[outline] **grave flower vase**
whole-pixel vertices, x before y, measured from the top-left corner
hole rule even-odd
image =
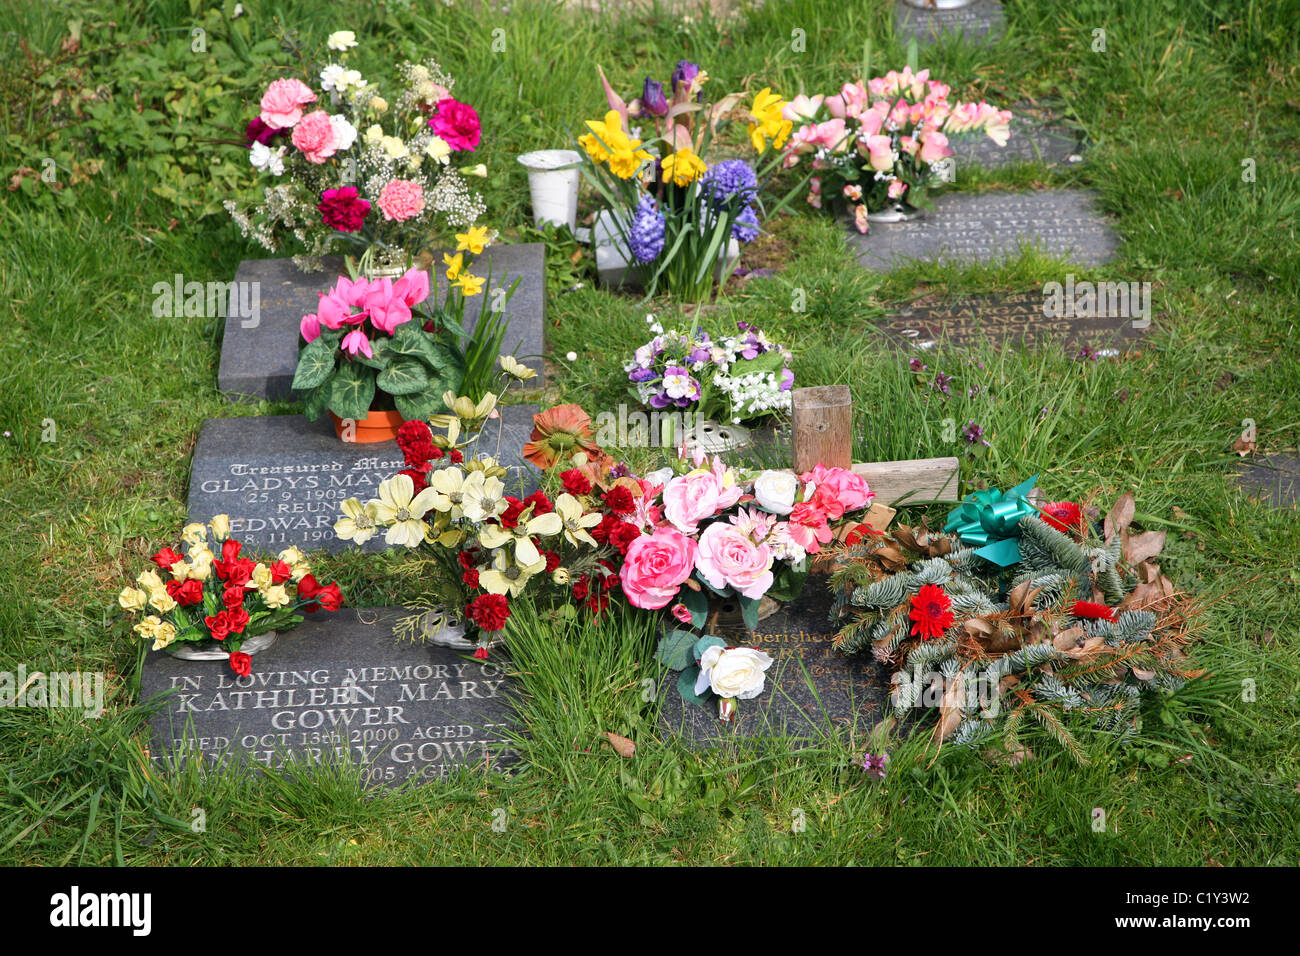
[[[720,597],[716,595],[710,595],[709,602],[708,628],[711,632],[715,628],[746,628],[739,602],[731,597]],[[771,616],[781,609],[782,603],[765,594],[759,603],[758,620],[763,620]]]
[[[220,642],[213,640],[205,641],[175,641],[162,649],[169,655],[183,660],[209,661],[225,661],[230,659],[230,651]],[[239,651],[252,656],[268,648],[274,644],[278,636],[277,631],[269,631],[247,638],[242,641]]]
[[[908,5],[919,9],[931,11],[942,11],[960,9],[971,5],[976,0],[902,0]]]
[[[405,420],[397,410],[381,410],[371,409],[366,418],[358,420],[341,419],[331,411],[330,415],[337,435],[343,441],[353,443],[377,443],[395,440],[399,429]]]
[[[580,175],[579,168],[581,156],[574,150],[555,149],[530,152],[517,157],[518,161],[528,172],[534,223],[539,228],[546,223],[566,226],[571,230],[575,227]]]

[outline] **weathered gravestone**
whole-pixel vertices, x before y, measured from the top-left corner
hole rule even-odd
[[[1001,3],[994,0],[978,0],[966,6],[952,9],[933,9],[919,8],[901,0],[895,0],[895,32],[903,43],[914,37],[919,44],[931,43],[946,36],[956,36],[968,42],[989,43],[997,40],[1005,31],[1005,16]],[[937,6],[945,5],[941,1]]]
[[[197,762],[207,772],[224,772],[239,767],[293,772],[294,767],[325,765],[356,767],[366,783],[391,785],[444,778],[464,766],[503,770],[519,759],[505,731],[518,726],[511,701],[510,660],[496,650],[488,661],[476,661],[468,652],[397,639],[393,627],[407,613],[400,608],[344,609],[332,614],[319,612],[254,657],[250,676],[238,677],[225,661],[185,661],[157,651],[148,653],[142,672],[141,701],[163,701],[151,717],[150,759],[159,767],[179,769]]]
[[[326,292],[346,270],[341,256],[325,257],[323,272],[303,273],[287,258],[244,260],[236,272],[235,283],[258,283],[261,313],[254,317],[227,314],[218,375],[218,388],[232,399],[292,400],[291,384],[299,356],[299,326],[302,315],[317,311],[320,293]],[[491,246],[470,266],[475,275],[486,276],[490,267],[493,291],[507,288],[516,278],[521,281],[504,308],[509,323],[502,348],[516,353],[522,362],[539,373],[528,387],[544,385],[545,251],[542,243]],[[494,296],[479,295],[466,300],[466,330],[474,328],[485,304],[491,310]],[[439,253],[434,260],[440,302],[445,294],[447,285]]]
[[[1247,495],[1258,498],[1277,509],[1294,507],[1300,499],[1300,457],[1290,455],[1274,454],[1242,462],[1238,480]]]
[[[1094,209],[1094,193],[1079,188],[1021,193],[989,192],[978,194],[947,193],[934,198],[935,208],[908,222],[871,224],[868,234],[860,234],[849,224],[845,224],[850,243],[862,266],[886,271],[910,261],[988,262],[1017,257],[1022,247],[1033,248],[1080,265],[1095,266],[1110,260],[1117,252],[1119,241],[1105,218]]]
[[[188,500],[189,521],[206,521],[218,513],[230,515],[230,533],[252,551],[277,552],[289,546],[335,552],[357,546],[337,538],[332,529],[342,500],[355,496],[363,501],[376,497],[379,484],[405,467],[401,451],[393,441],[366,445],[340,441],[328,416],[311,423],[299,415],[209,419],[202,426],[194,454]],[[509,494],[528,493],[536,488],[536,472],[520,455],[531,434],[536,405],[500,406],[500,418],[486,422],[473,451],[495,457],[509,472],[503,480]],[[385,548],[382,532],[364,545],[374,552]]]
[[[1017,293],[994,293],[966,296],[947,304],[935,296],[915,302],[885,320],[881,327],[892,341],[921,350],[929,350],[943,343],[960,348],[973,346],[984,340],[996,345],[1076,348],[1088,346],[1103,356],[1128,350],[1140,342],[1143,331],[1132,316],[1119,315],[1048,317],[1044,312],[1045,298],[1041,290]]]
[[[667,733],[679,734],[687,744],[698,748],[730,739],[788,737],[809,745],[845,729],[859,738],[881,718],[889,691],[889,671],[866,657],[847,657],[831,647],[835,629],[828,619],[831,597],[825,575],[810,574],[801,597],[759,623],[753,634],[741,628],[718,635],[738,646],[756,647],[776,659],[767,672],[764,691],[754,699],[736,701],[736,719],[725,724],[718,719],[716,701],[703,708],[683,701],[676,688],[678,671],[667,671],[659,688],[663,700],[659,726]]]

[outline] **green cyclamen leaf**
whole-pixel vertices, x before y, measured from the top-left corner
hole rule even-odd
[[[407,395],[420,394],[428,389],[430,378],[425,365],[417,359],[409,356],[399,356],[394,358],[390,365],[376,376],[375,384],[378,388],[391,395]]]
[[[343,419],[360,420],[368,416],[375,392],[375,371],[355,363],[343,363],[330,381],[330,390],[329,409],[336,415]]]
[[[332,349],[324,338],[319,337],[304,347],[299,356],[299,361],[292,383],[294,389],[304,391],[318,386],[327,380],[335,370],[337,353]]]

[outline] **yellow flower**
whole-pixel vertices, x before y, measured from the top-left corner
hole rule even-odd
[[[189,577],[196,580],[205,581],[209,577],[215,557],[211,550],[205,547],[191,550],[189,560]]]
[[[459,253],[453,257],[444,252],[443,257],[444,266],[447,266],[446,275],[447,279],[451,282],[455,282],[458,278],[463,267],[463,254]]]
[[[148,615],[140,622],[134,625],[133,630],[142,637],[149,640],[155,636],[159,628],[163,623],[160,618],[155,615]]]
[[[175,626],[168,622],[160,622],[154,630],[152,634],[154,641],[152,645],[152,650],[157,651],[162,649],[169,645],[175,640],[177,633]]]
[[[164,587],[163,583],[156,571],[152,569],[148,569],[140,574],[136,579],[136,583],[142,588],[150,592],[155,591]]]
[[[450,390],[444,392],[442,398],[444,403],[457,418],[462,421],[474,421],[487,418],[496,407],[496,394],[488,393],[476,404],[469,398],[465,396],[457,396]]]
[[[278,559],[291,566],[297,565],[303,563],[305,559],[305,555],[295,546],[291,546],[281,551],[278,555]]]
[[[467,475],[461,487],[463,516],[476,524],[497,516],[507,508],[509,504],[503,499],[504,485],[499,478],[489,477],[483,472],[475,472]]]
[[[401,159],[406,157],[410,153],[405,143],[398,137],[384,135],[379,143],[388,157],[394,159]]]
[[[554,506],[554,514],[558,515],[562,522],[564,536],[572,544],[585,544],[593,548],[598,545],[586,529],[601,523],[602,515],[596,512],[585,514],[582,504],[568,493],[563,493],[556,500]]]
[[[333,525],[336,536],[345,541],[352,541],[359,545],[364,544],[376,533],[376,513],[373,501],[363,505],[356,497],[345,499],[341,504],[343,515]]]
[[[158,589],[149,593],[149,602],[152,607],[162,613],[166,613],[176,608],[178,603],[169,595],[165,589]]]
[[[541,559],[544,567],[545,560],[531,540],[535,536],[552,536],[560,532],[563,526],[561,517],[553,511],[547,514],[534,516],[526,521],[520,521],[514,529],[507,529],[499,525],[490,524],[482,526],[479,536],[480,542],[486,547],[493,549],[500,548],[512,541],[514,545],[515,564],[521,567],[533,567]]]
[[[378,96],[370,98],[369,107],[378,113],[384,113],[388,108],[388,104],[386,100]]]
[[[381,126],[377,124],[373,124],[368,127],[363,135],[363,140],[366,145],[371,146],[379,144],[385,136]]]
[[[475,255],[481,254],[490,241],[487,227],[473,226],[465,233],[454,235],[457,241],[456,250],[461,251],[467,250]]]
[[[564,586],[570,583],[571,578],[570,573],[565,567],[558,567],[552,574],[552,582],[558,586]]]
[[[578,137],[578,141],[594,162],[601,163],[607,160],[611,154],[604,144],[609,142],[609,133],[605,122],[592,120],[585,123],[591,132]],[[614,111],[612,114],[617,122],[618,114]],[[621,123],[617,123],[617,127],[621,129]]]
[[[273,583],[273,577],[271,569],[263,563],[260,562],[255,565],[251,575],[250,580],[252,587],[260,591],[270,587]]]
[[[413,482],[409,476],[399,473],[384,481],[378,489],[379,499],[372,502],[378,523],[390,526],[385,536],[386,544],[414,548],[423,541],[429,525],[422,518],[433,506],[438,493],[429,487],[415,495]]]
[[[429,140],[424,149],[425,154],[430,158],[443,164],[448,164],[451,151],[450,145],[442,138],[435,135]]]
[[[129,612],[138,612],[144,609],[147,598],[147,594],[140,588],[123,588],[119,596],[118,601],[121,608]]]
[[[608,160],[611,173],[623,179],[631,178],[646,160],[651,158],[649,153],[640,149],[642,140],[632,139],[622,129],[622,119],[616,110],[605,113],[604,121],[588,121],[586,125],[592,132],[579,138],[579,142],[596,164]]]
[[[499,358],[500,366],[503,372],[519,381],[528,381],[536,376],[536,371],[517,361],[513,356],[502,354]]]
[[[466,475],[460,468],[450,467],[434,470],[429,480],[429,490],[434,493],[429,508],[438,512],[448,514],[452,521],[463,517],[462,504],[464,500],[463,490]]]
[[[488,172],[485,164],[480,163],[472,166],[461,167],[460,172],[465,176],[472,176],[480,178],[487,178]]]
[[[182,531],[182,539],[191,549],[201,544],[205,544],[207,536],[207,526],[200,522],[195,522],[185,526]]]
[[[215,540],[222,541],[229,537],[229,517],[226,513],[212,517],[210,524]]]
[[[459,278],[455,283],[465,296],[470,297],[483,293],[482,292],[485,279],[466,272],[461,274]]]
[[[277,584],[260,590],[261,597],[268,608],[279,608],[287,606],[290,602],[290,598],[283,584]]]
[[[707,170],[707,164],[690,149],[682,149],[664,158],[662,164],[663,174],[666,179],[670,177],[676,186],[685,187],[695,180]]]
[[[629,179],[636,175],[643,163],[651,158],[648,152],[638,149],[620,149],[611,155],[609,162],[610,172],[622,179]],[[632,142],[637,144],[641,141],[637,140]]]
[[[518,548],[516,548],[515,560],[511,561],[504,550],[498,551],[493,559],[493,566],[479,575],[480,586],[489,593],[514,597],[524,590],[529,579],[546,569],[546,557],[539,554],[536,560],[526,565],[520,561]]]
[[[751,111],[752,122],[748,125],[751,142],[756,152],[762,153],[766,150],[768,138],[772,140],[772,147],[779,149],[783,147],[792,129],[792,122],[783,117],[782,112],[788,104],[778,95],[771,92],[770,88],[765,88],[756,95]]]

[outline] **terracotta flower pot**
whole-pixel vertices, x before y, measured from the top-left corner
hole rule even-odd
[[[394,440],[405,419],[396,411],[383,411],[371,410],[366,418],[354,421],[342,419],[330,412],[335,427],[336,435],[342,440],[354,443],[376,443]],[[345,426],[351,423],[351,437],[345,437]]]

